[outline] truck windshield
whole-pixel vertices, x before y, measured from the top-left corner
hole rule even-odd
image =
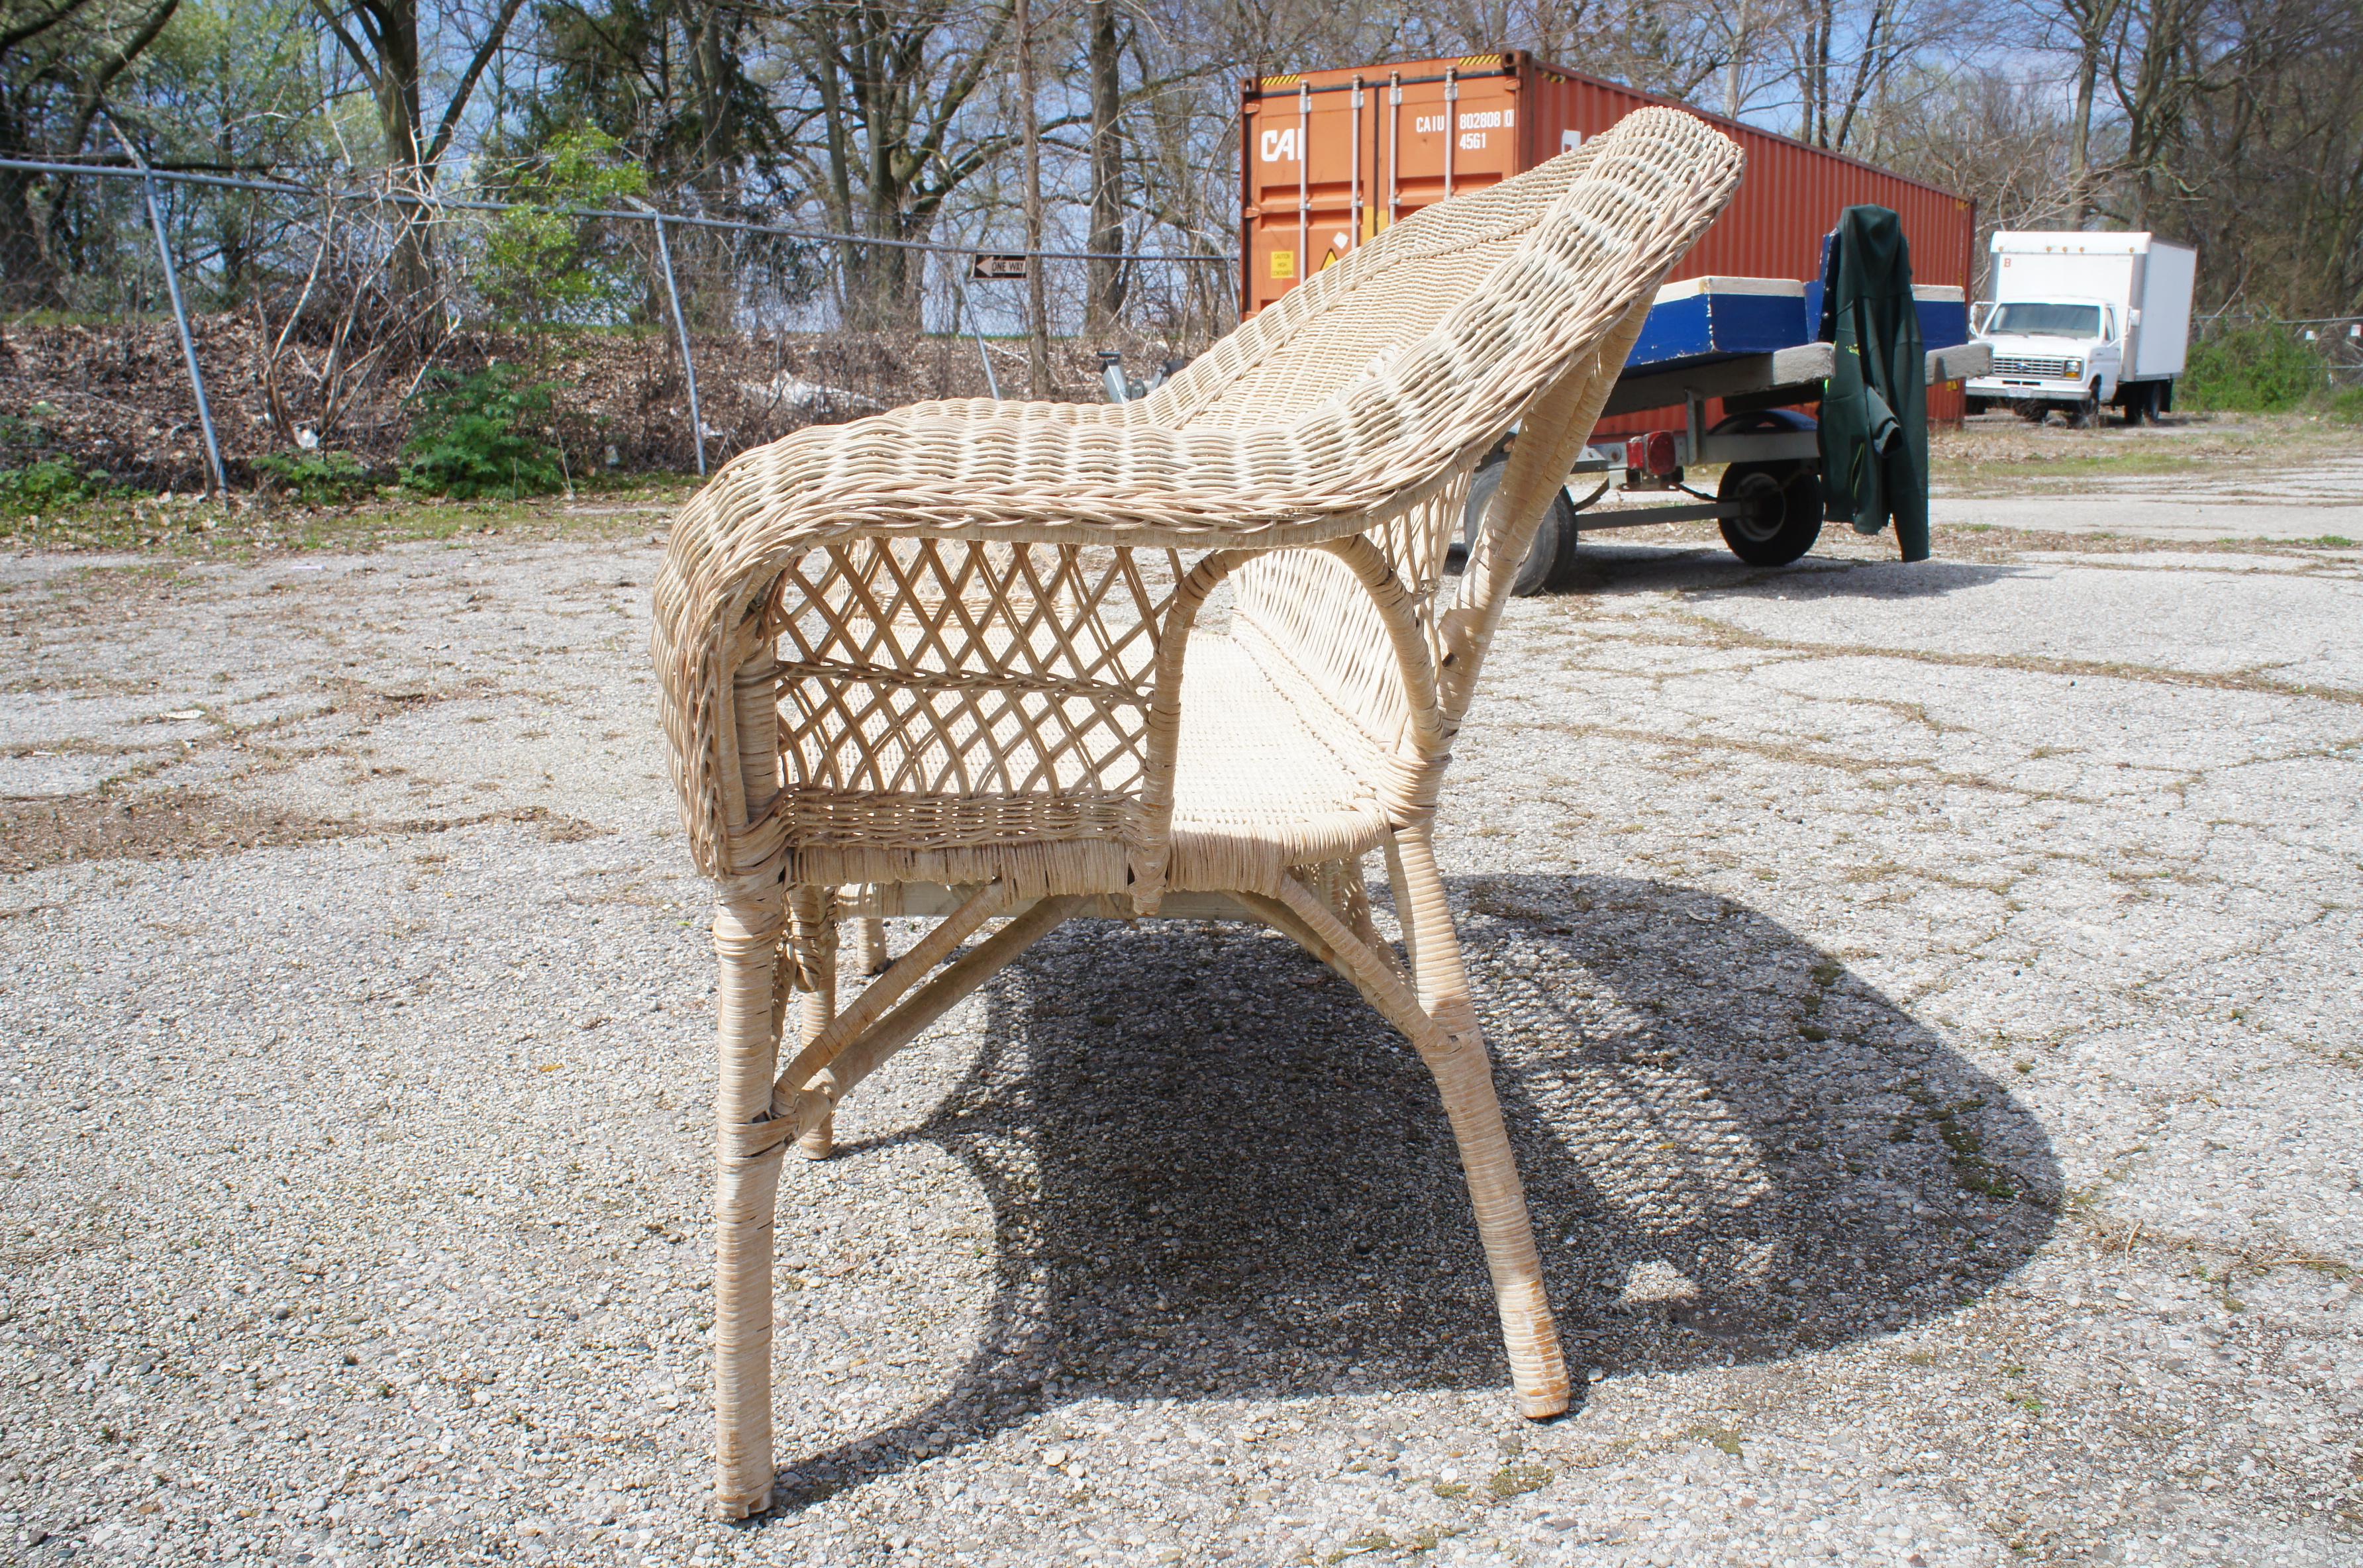
[[[2000,305],[1987,329],[1989,333],[2089,338],[2099,336],[2101,308],[2097,305],[2048,303],[2015,302]]]

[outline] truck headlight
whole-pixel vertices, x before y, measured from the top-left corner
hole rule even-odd
[[[2080,359],[2066,360],[2065,371],[2067,379],[2081,381],[2084,370],[2084,362]]]

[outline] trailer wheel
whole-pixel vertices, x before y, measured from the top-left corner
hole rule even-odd
[[[1740,514],[1720,520],[1720,529],[1726,545],[1740,560],[1756,567],[1786,566],[1805,555],[1817,540],[1823,523],[1823,495],[1817,469],[1809,464],[1734,463],[1727,467],[1718,487],[1718,500],[1741,506]]]
[[[1574,569],[1578,537],[1574,507],[1563,488],[1557,491],[1511,584],[1510,591],[1515,597],[1531,597],[1564,584]],[[1465,504],[1461,538],[1463,563],[1472,555],[1486,513],[1506,470],[1507,458],[1504,455],[1486,462],[1473,477]]]

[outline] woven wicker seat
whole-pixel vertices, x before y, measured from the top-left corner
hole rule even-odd
[[[1446,764],[1515,569],[1625,359],[1658,283],[1725,204],[1741,171],[1738,148],[1693,118],[1653,108],[1530,173],[1410,217],[1287,295],[1144,402],[1116,406],[938,402],[796,435],[737,458],[683,510],[657,586],[654,651],[684,823],[695,865],[718,882],[717,1505],[732,1518],[766,1508],[772,1482],[770,1373],[773,1211],[784,1149],[826,1154],[836,1104],[950,1006],[1066,919],[1182,915],[1263,921],[1348,977],[1427,1062],[1457,1136],[1522,1411],[1540,1419],[1566,1408],[1569,1386],[1430,836]],[[1457,581],[1443,570],[1476,464],[1519,431],[1481,536]],[[1400,955],[1371,921],[1363,862],[1382,856],[1403,941]],[[911,950],[886,963],[882,916],[940,916]],[[837,947],[847,924],[869,985],[839,1006]]]

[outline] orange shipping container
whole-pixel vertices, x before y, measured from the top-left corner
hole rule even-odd
[[[1243,84],[1241,315],[1251,315],[1300,281],[1423,205],[1517,174],[1606,129],[1635,108],[1673,101],[1542,62],[1520,51],[1262,78]],[[1822,241],[1847,205],[1871,203],[1898,212],[1910,245],[1915,282],[1969,289],[1974,259],[1975,209],[1969,199],[1792,139],[1681,105],[1738,140],[1747,154],[1747,176],[1730,205],[1670,276],[1673,281],[1708,275],[1809,279],[1817,274]],[[1930,388],[1931,419],[1959,418],[1958,388]],[[1646,429],[1663,421],[1632,414],[1602,422],[1601,435]]]

